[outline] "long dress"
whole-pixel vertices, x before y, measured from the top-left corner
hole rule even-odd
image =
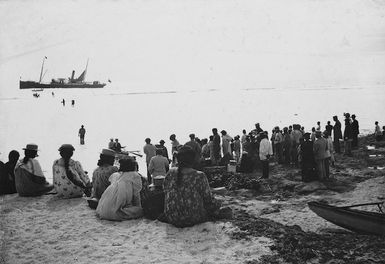
[[[44,176],[41,168],[39,162],[35,159],[30,158],[26,164],[24,164],[21,159],[16,165],[15,168],[15,185],[16,189],[20,196],[38,196],[43,194],[53,189],[53,186],[47,182]]]
[[[177,180],[178,168],[172,168],[167,174],[163,185],[165,196],[165,207],[164,212],[167,222],[179,227],[185,227],[190,226],[210,220],[212,214],[220,208],[220,202],[214,199],[211,193],[207,178],[203,172],[191,169],[182,173],[182,182],[178,185]]]
[[[96,210],[97,215],[102,219],[119,221],[133,219],[141,217],[143,214],[141,203],[140,192],[142,188],[142,180],[139,173],[132,171],[130,172],[116,172],[110,176],[111,185],[103,193]]]
[[[82,197],[84,193],[83,189],[76,185],[70,180],[68,179],[64,165],[64,159],[60,158],[60,159],[54,161],[53,166],[53,178],[54,186],[57,192],[59,197],[68,198]],[[85,173],[81,166],[80,162],[69,159],[69,169],[73,175],[78,181],[82,181],[85,185],[90,182],[88,177]]]

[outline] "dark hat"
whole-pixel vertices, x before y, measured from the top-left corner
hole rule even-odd
[[[354,114],[350,117],[355,118],[357,116]]]
[[[161,144],[165,143],[166,142],[162,139],[158,142]]]
[[[305,133],[304,133],[303,137],[306,138],[310,138],[311,134],[312,133],[307,132]]]
[[[62,144],[58,150],[61,151],[65,149],[72,150],[73,151],[76,149],[70,144]]]
[[[115,153],[116,155],[115,151],[114,151],[110,149],[102,149],[101,155],[102,154],[108,156],[110,156],[115,157]]]
[[[25,148],[22,149],[25,150],[39,151],[38,149],[38,145],[37,145],[33,143],[29,143],[31,144],[27,144]]]

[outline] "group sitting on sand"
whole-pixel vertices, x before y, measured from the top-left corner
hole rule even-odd
[[[285,165],[301,166],[303,181],[324,180],[329,177],[329,166],[334,164],[334,152],[340,153],[340,140],[344,142],[345,155],[351,155],[351,149],[357,147],[355,137],[359,134],[358,123],[354,115],[345,114],[345,130],[343,134],[340,121],[334,116],[335,126],[330,125],[330,120],[325,127],[325,131],[321,131],[320,121],[311,133],[305,133],[304,128],[297,124],[281,129],[275,127],[270,138],[267,131],[262,130],[258,122],[248,135],[244,129],[242,137],[238,136],[233,138],[223,129],[219,136],[217,128],[213,128],[210,140],[199,140],[194,134],[190,134],[190,140],[184,145],[179,144],[175,134],[169,136],[172,143],[172,161],[169,157],[163,140],[157,145],[153,146],[150,139],[146,137],[144,149],[146,156],[148,174],[146,178],[138,172],[138,165],[134,157],[128,155],[122,159],[114,149],[102,149],[97,166],[92,175],[92,183],[80,162],[72,159],[75,149],[71,144],[63,144],[58,149],[60,157],[52,163],[53,185],[47,182],[37,159],[39,149],[37,144],[27,144],[24,150],[24,156],[20,161],[18,151],[11,151],[9,157],[10,161],[6,164],[1,163],[1,194],[17,192],[21,196],[37,196],[49,193],[56,194],[58,198],[74,198],[86,196],[91,208],[96,209],[96,215],[102,219],[120,221],[145,217],[166,222],[178,227],[186,227],[211,220],[232,217],[231,208],[221,207],[221,203],[213,197],[206,175],[200,169],[208,164],[212,166],[227,165],[234,160],[237,165],[237,172],[252,172],[260,167],[263,179],[269,177],[269,161],[273,156],[277,163]],[[375,136],[379,141],[378,122],[376,122]],[[159,177],[165,178],[162,184],[154,184]],[[119,156],[119,166],[115,165]]]

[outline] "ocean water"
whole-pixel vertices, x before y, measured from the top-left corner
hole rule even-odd
[[[308,132],[320,120],[323,127],[336,114],[342,121],[344,112],[356,114],[362,132],[372,131],[376,120],[385,125],[384,113],[385,85],[385,5],[380,1],[355,0],[325,1],[312,0],[274,1],[260,0],[198,1],[188,0],[132,1],[82,0],[54,2],[46,0],[24,1],[0,1],[0,160],[6,161],[8,152],[13,149],[20,150],[32,141],[40,146],[39,159],[48,178],[52,178],[51,163],[59,157],[58,148],[62,143],[72,143],[76,149],[73,158],[80,161],[88,172],[93,172],[101,149],[107,147],[110,138],[118,138],[127,150],[142,150],[145,138],[149,136],[155,144],[162,138],[170,150],[169,134],[175,133],[181,143],[187,142],[190,132],[201,138],[208,137],[213,127],[227,130],[231,137],[241,133],[242,129],[251,130],[257,121],[268,132],[276,125],[281,127],[300,122]],[[74,69],[79,76],[89,58],[87,80],[112,81],[103,89],[44,90],[39,98],[34,98],[31,91],[18,90],[19,80],[38,80],[42,59],[46,56],[43,81],[61,77],[69,77]],[[82,124],[86,129],[86,145],[79,145],[78,130]],[[141,172],[145,173],[145,158],[138,158]],[[60,103],[63,98],[67,103],[64,108]],[[70,100],[75,100],[75,107],[69,105]]]

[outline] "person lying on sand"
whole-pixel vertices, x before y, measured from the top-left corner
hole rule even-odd
[[[228,208],[220,210],[221,203],[213,198],[206,175],[202,172],[192,168],[195,160],[195,153],[190,146],[182,146],[177,154],[178,166],[177,168],[171,168],[167,174],[163,186],[165,197],[165,204],[164,213],[162,221],[167,222],[177,227],[185,227],[192,226],[196,224],[223,217],[223,213],[231,214],[231,209]]]
[[[34,158],[37,157],[38,145],[34,144],[27,144],[24,150],[25,157],[16,164],[15,169],[15,183],[16,189],[20,196],[38,196],[46,193],[50,191],[55,187],[47,182],[40,165],[38,161]]]
[[[90,196],[91,194],[92,185],[87,175],[83,170],[81,165],[79,161],[76,161],[71,158],[75,149],[71,144],[63,144],[59,149],[60,154],[61,158],[54,161],[53,166],[53,179],[54,185],[59,197],[68,198],[82,197],[83,195]]]
[[[97,216],[102,219],[120,221],[134,219],[143,216],[143,212],[141,204],[141,199],[140,192],[142,189],[142,177],[137,171],[138,166],[135,160],[131,159],[122,159],[119,161],[120,165],[119,172],[114,173],[110,177],[111,184],[103,193],[96,209]]]

